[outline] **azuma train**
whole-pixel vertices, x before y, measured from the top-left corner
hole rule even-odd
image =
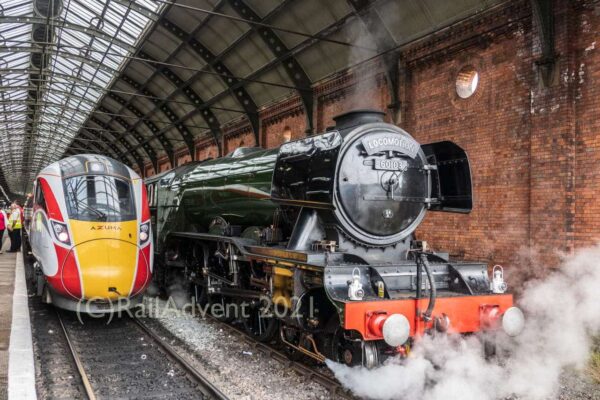
[[[358,110],[335,117],[336,125],[325,133],[290,142],[275,149],[239,148],[224,157],[185,165],[146,180],[156,241],[156,281],[164,288],[179,280],[186,282],[199,303],[228,305],[246,303],[251,308],[241,319],[248,333],[260,340],[280,339],[291,351],[323,362],[326,358],[351,365],[376,366],[390,356],[407,354],[414,340],[424,334],[450,332],[468,334],[490,330],[516,336],[524,325],[523,313],[515,307],[498,268],[492,281],[486,263],[450,260],[447,253],[430,251],[425,241],[415,239],[415,231],[428,211],[466,213],[472,209],[471,171],[465,150],[450,141],[421,145],[400,127],[383,122],[383,112]]]
[[[61,160],[46,167],[38,174],[34,183],[33,211],[28,230],[29,243],[34,261],[34,284],[43,301],[67,310],[98,313],[112,312],[129,308],[139,303],[145,289],[151,281],[154,255],[146,189],[140,176],[123,164],[113,159],[97,155],[76,155]]]

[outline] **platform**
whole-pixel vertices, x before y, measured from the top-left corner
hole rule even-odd
[[[35,384],[35,374],[32,345],[32,341],[28,307],[28,300],[22,254],[18,253],[4,253],[0,257],[0,399],[36,399]],[[6,238],[2,249],[6,250]]]

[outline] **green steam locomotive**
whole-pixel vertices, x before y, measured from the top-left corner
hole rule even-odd
[[[491,284],[486,263],[450,261],[447,254],[429,251],[425,242],[415,240],[414,232],[428,211],[468,213],[472,207],[471,175],[467,154],[457,145],[449,141],[421,145],[402,129],[383,122],[382,112],[359,110],[337,116],[335,127],[327,132],[284,144],[276,149],[240,148],[222,158],[190,163],[146,180],[155,238],[155,281],[163,288],[182,280],[198,303],[216,307],[208,308],[223,319],[236,319],[256,338],[265,342],[277,337],[291,352],[322,361],[327,358],[353,365],[376,366],[389,356],[407,354],[415,337],[433,332],[469,333],[500,328],[511,335],[519,332],[523,315],[513,306],[512,295],[504,293],[505,286]],[[230,315],[223,311],[242,304],[248,307],[243,315]]]

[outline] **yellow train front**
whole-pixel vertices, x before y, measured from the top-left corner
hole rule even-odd
[[[78,155],[63,159],[44,168],[38,175],[34,184],[33,214],[29,230],[29,240],[34,258],[35,282],[38,294],[47,302],[64,309],[88,313],[112,312],[131,308],[140,302],[143,292],[151,280],[153,260],[151,225],[145,187],[140,177],[134,171],[114,159],[97,155]]]

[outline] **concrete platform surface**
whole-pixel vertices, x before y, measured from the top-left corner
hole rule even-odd
[[[0,254],[0,399],[6,399],[8,396],[7,388],[8,382],[8,370],[9,346],[12,317],[12,302],[14,291],[14,280],[16,261],[16,256],[14,253]],[[0,246],[6,249],[7,246]]]
[[[0,399],[19,400],[33,400],[37,399],[35,387],[35,371],[30,321],[29,317],[28,298],[22,253],[5,253],[0,255]]]

